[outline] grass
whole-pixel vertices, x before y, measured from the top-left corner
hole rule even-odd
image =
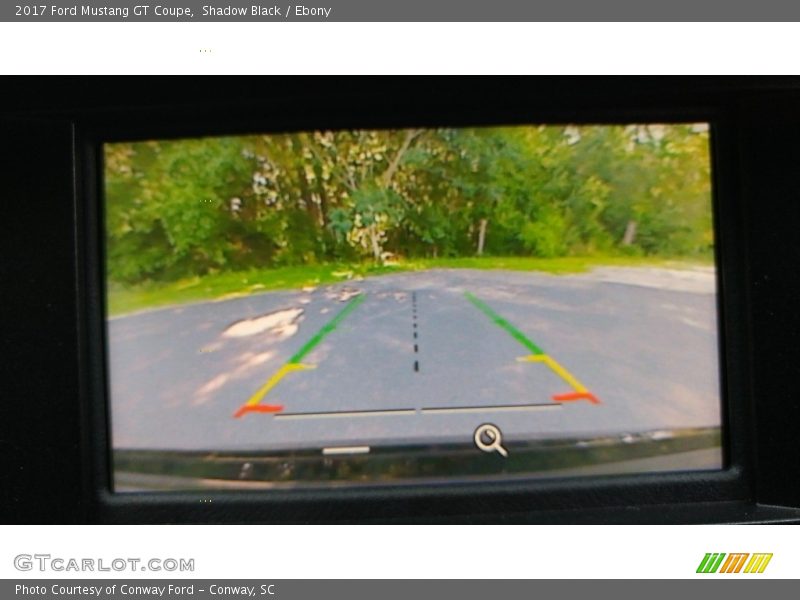
[[[110,315],[115,316],[147,309],[193,302],[221,300],[274,290],[298,289],[397,272],[420,271],[436,268],[535,271],[559,275],[584,272],[598,266],[640,266],[678,268],[712,264],[711,259],[672,259],[643,257],[602,255],[598,256],[547,258],[525,257],[476,257],[421,259],[400,262],[383,266],[368,264],[343,265],[339,264],[315,265],[244,271],[217,273],[170,282],[151,282],[130,286],[111,282],[108,288],[108,310]]]
[[[675,259],[634,256],[610,255],[596,255],[594,256],[575,256],[552,258],[524,257],[464,257],[456,258],[424,259],[407,263],[415,265],[417,269],[444,268],[462,268],[491,270],[496,269],[519,271],[536,271],[557,275],[581,273],[599,266],[627,266],[677,268],[686,268],[694,266],[710,266],[714,263],[710,258],[706,260],[699,258],[690,260],[679,258]]]

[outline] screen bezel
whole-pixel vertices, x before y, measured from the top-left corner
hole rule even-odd
[[[85,489],[102,522],[170,521],[203,522],[211,520],[272,522],[421,519],[436,514],[453,518],[481,518],[503,510],[512,514],[542,514],[568,507],[584,515],[574,515],[579,520],[602,508],[741,501],[750,498],[752,434],[747,428],[752,408],[749,402],[749,337],[742,323],[749,323],[745,285],[746,264],[742,246],[736,242],[742,228],[742,210],[736,184],[735,124],[728,111],[720,106],[645,106],[639,103],[605,108],[585,104],[554,106],[551,99],[522,106],[517,102],[480,103],[463,98],[400,107],[378,91],[373,96],[343,97],[331,106],[320,107],[307,100],[283,99],[260,105],[239,104],[233,113],[210,115],[210,106],[171,107],[160,109],[123,109],[121,113],[86,116],[75,121],[75,142],[79,168],[77,180],[78,249],[82,403],[86,418],[84,430],[91,470]],[[261,133],[278,133],[314,129],[346,129],[533,124],[617,124],[642,122],[709,122],[711,129],[712,188],[717,272],[718,332],[724,467],[721,471],[705,471],[581,477],[568,479],[488,481],[462,483],[435,482],[289,490],[174,492],[112,494],[109,434],[109,404],[106,362],[101,146],[104,142]]]

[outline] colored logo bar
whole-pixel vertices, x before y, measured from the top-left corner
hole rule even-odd
[[[706,553],[696,570],[697,573],[710,573],[731,574],[743,572],[744,573],[763,573],[770,561],[773,555],[772,553],[756,553],[752,554],[748,553]]]

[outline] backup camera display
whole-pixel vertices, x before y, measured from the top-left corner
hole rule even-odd
[[[387,130],[324,131],[108,144],[104,145],[107,314],[111,438],[115,491],[375,484],[522,477],[548,477],[721,468],[719,369],[708,125],[696,124],[566,125]]]

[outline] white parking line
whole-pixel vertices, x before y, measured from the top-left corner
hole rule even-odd
[[[387,410],[383,411],[379,410],[363,411],[335,412],[297,413],[291,413],[275,414],[274,418],[284,420],[294,420],[314,418],[332,418],[355,417],[384,416],[394,416],[413,415],[417,413],[414,409],[401,409],[397,410]]]
[[[459,407],[447,408],[425,408],[421,409],[421,414],[442,414],[465,413],[492,412],[532,411],[548,410],[553,409],[558,409],[562,408],[562,404],[543,404],[539,405],[500,406]]]

